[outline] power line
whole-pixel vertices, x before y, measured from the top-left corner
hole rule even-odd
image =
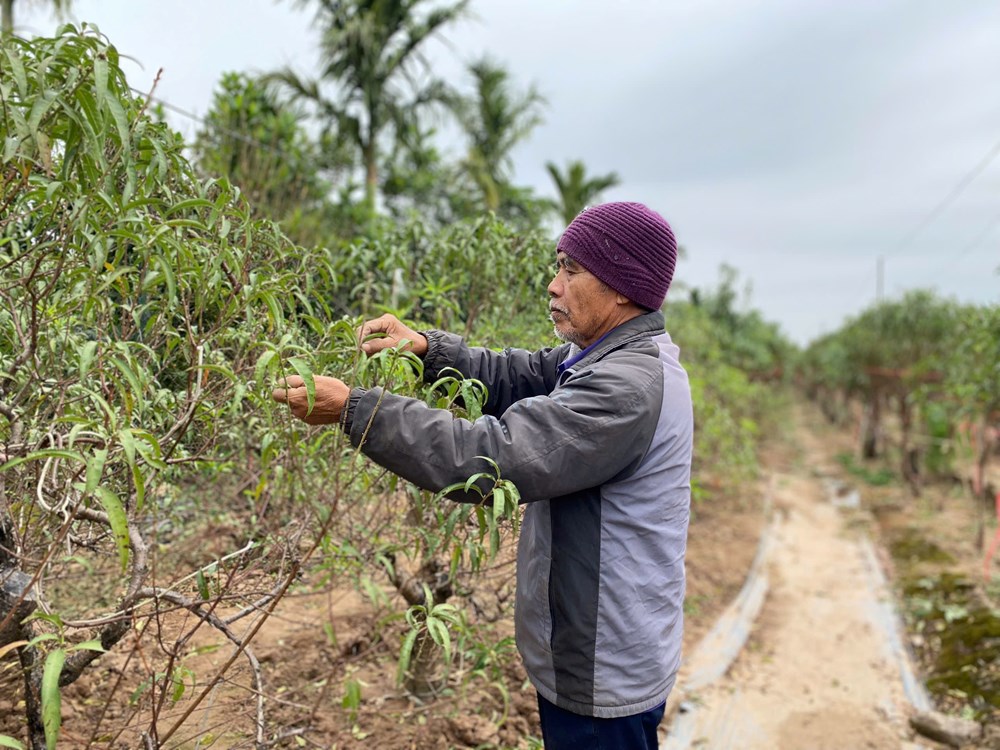
[[[989,222],[981,233],[961,251],[953,258],[948,261],[953,264],[978,247],[1000,223],[1000,213]]]
[[[876,302],[882,301],[885,272],[885,258],[898,253],[912,243],[920,233],[943,213],[992,162],[1000,153],[1000,141],[997,141],[974,167],[962,177],[952,190],[930,211],[893,247],[876,258],[876,272],[878,279],[876,286]],[[948,259],[948,263],[953,266],[958,261],[981,244],[1000,220],[999,215],[977,237],[955,256]],[[867,293],[861,293],[855,303],[867,297]]]
[[[959,267],[959,262],[972,252],[981,246],[991,235],[1000,224],[1000,214],[997,214],[989,221],[977,235],[956,253],[952,255],[948,255],[941,264],[934,268],[932,272],[932,277],[939,280],[942,274],[949,269],[953,271]]]
[[[887,256],[900,251],[912,242],[918,235],[950,206],[954,201],[986,168],[1000,153],[1000,141],[998,141],[976,165],[973,169],[968,172],[956,185],[913,229],[908,232],[896,246],[885,254]]]

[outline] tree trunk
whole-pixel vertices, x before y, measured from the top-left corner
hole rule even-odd
[[[901,429],[901,474],[909,486],[914,497],[919,497],[921,492],[919,472],[919,452],[917,448],[911,447],[910,442],[912,423],[912,408],[905,393],[899,395],[899,414]]]
[[[0,32],[4,36],[9,36],[13,34],[13,6],[14,0],[0,0]]]
[[[853,412],[853,403],[849,393],[845,391],[841,391],[837,397],[837,408],[838,416],[837,425],[841,427],[847,427],[851,424]]]
[[[985,552],[986,548],[987,528],[990,516],[992,498],[987,493],[985,483],[985,470],[991,448],[988,433],[987,419],[983,417],[976,430],[976,443],[978,443],[978,450],[972,476],[972,492],[974,501],[979,508],[979,527],[977,535],[978,548],[980,552]]]
[[[376,202],[377,182],[378,176],[375,145],[373,140],[370,140],[368,144],[362,147],[362,152],[366,170],[365,189],[365,196],[364,200],[369,219],[374,218],[375,214]]]
[[[6,514],[1,514],[0,519],[0,647],[17,640],[24,640],[22,621],[34,611],[37,605],[34,593],[29,588],[32,579],[19,568],[11,531],[12,523]]]
[[[0,646],[19,641],[30,641],[34,635],[32,625],[21,622],[37,608],[36,596],[29,586],[32,578],[18,568],[18,560],[9,517],[4,513],[0,518]],[[42,724],[40,695],[41,667],[36,663],[41,653],[33,646],[22,645],[16,649],[24,673],[25,710],[31,750],[46,750],[44,728]],[[8,3],[4,0],[5,12]]]
[[[426,612],[430,612],[436,604],[444,603],[453,593],[452,583],[447,574],[448,568],[433,557],[425,561],[416,575],[411,575],[396,564],[395,556],[390,556],[392,563],[391,581],[407,603],[412,606],[417,605],[424,607]],[[422,627],[418,632],[412,650],[409,665],[404,678],[404,688],[413,695],[420,698],[428,698],[437,693],[443,681],[440,673],[442,648],[435,643],[426,627]],[[427,602],[426,591],[429,591],[431,600]]]
[[[423,628],[419,632],[415,640],[408,669],[404,681],[404,687],[409,693],[418,698],[425,699],[432,697],[440,690],[443,681],[439,671],[441,664],[441,647],[436,644],[427,629]]]
[[[985,480],[985,470],[992,447],[992,444],[990,440],[987,420],[985,417],[980,423],[977,430],[978,436],[979,449],[974,470],[974,492],[978,497],[983,491]]]
[[[32,578],[14,567],[6,566],[0,558],[0,647],[17,640],[23,640],[22,627],[21,622],[33,612],[36,607],[36,602],[34,596],[27,588]]]
[[[41,694],[41,681],[43,666],[38,649],[32,646],[24,646],[18,649],[19,658],[24,676],[25,710],[31,750],[46,750],[46,744],[44,728],[42,717]],[[30,625],[24,627],[24,637],[31,639],[33,634]]]
[[[862,439],[861,454],[863,459],[873,459],[879,456],[879,441],[881,410],[881,398],[878,392],[874,390],[869,399],[862,421]]]

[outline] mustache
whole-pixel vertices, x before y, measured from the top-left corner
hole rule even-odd
[[[559,306],[554,304],[550,304],[549,307],[550,316],[554,312],[558,312],[564,316],[569,317],[568,311],[563,308]]]

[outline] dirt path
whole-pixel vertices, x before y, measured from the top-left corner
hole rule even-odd
[[[905,719],[914,684],[905,684],[888,615],[888,595],[857,512],[834,506],[822,479],[834,469],[820,442],[805,426],[802,412],[796,414],[795,438],[801,458],[773,471],[772,498],[775,521],[758,580],[757,598],[764,600],[748,640],[726,675],[710,681],[695,676],[706,671],[705,660],[721,649],[714,645],[689,659],[680,676],[682,710],[675,715],[663,746],[670,750],[688,748],[809,750],[913,747]]]

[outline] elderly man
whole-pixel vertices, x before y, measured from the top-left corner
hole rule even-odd
[[[428,381],[448,366],[483,382],[489,390],[485,416],[473,422],[381,390],[352,389],[336,378],[316,377],[315,406],[308,416],[302,380],[294,376],[273,395],[307,423],[338,423],[358,448],[376,462],[421,487],[437,491],[487,468],[482,456],[495,460],[503,477],[515,483],[526,506],[518,547],[515,623],[517,645],[538,697],[543,738],[547,748],[656,748],[656,729],[680,662],[685,582],[684,559],[689,515],[693,422],[689,383],[660,311],[675,268],[676,244],[672,230],[660,215],[639,203],[609,203],[586,209],[566,229],[557,243],[557,273],[548,288],[550,316],[563,345],[534,352],[512,349],[499,352],[467,346],[459,336],[439,331],[415,332],[390,315],[361,326],[362,349],[369,354],[406,342],[424,362]]]

